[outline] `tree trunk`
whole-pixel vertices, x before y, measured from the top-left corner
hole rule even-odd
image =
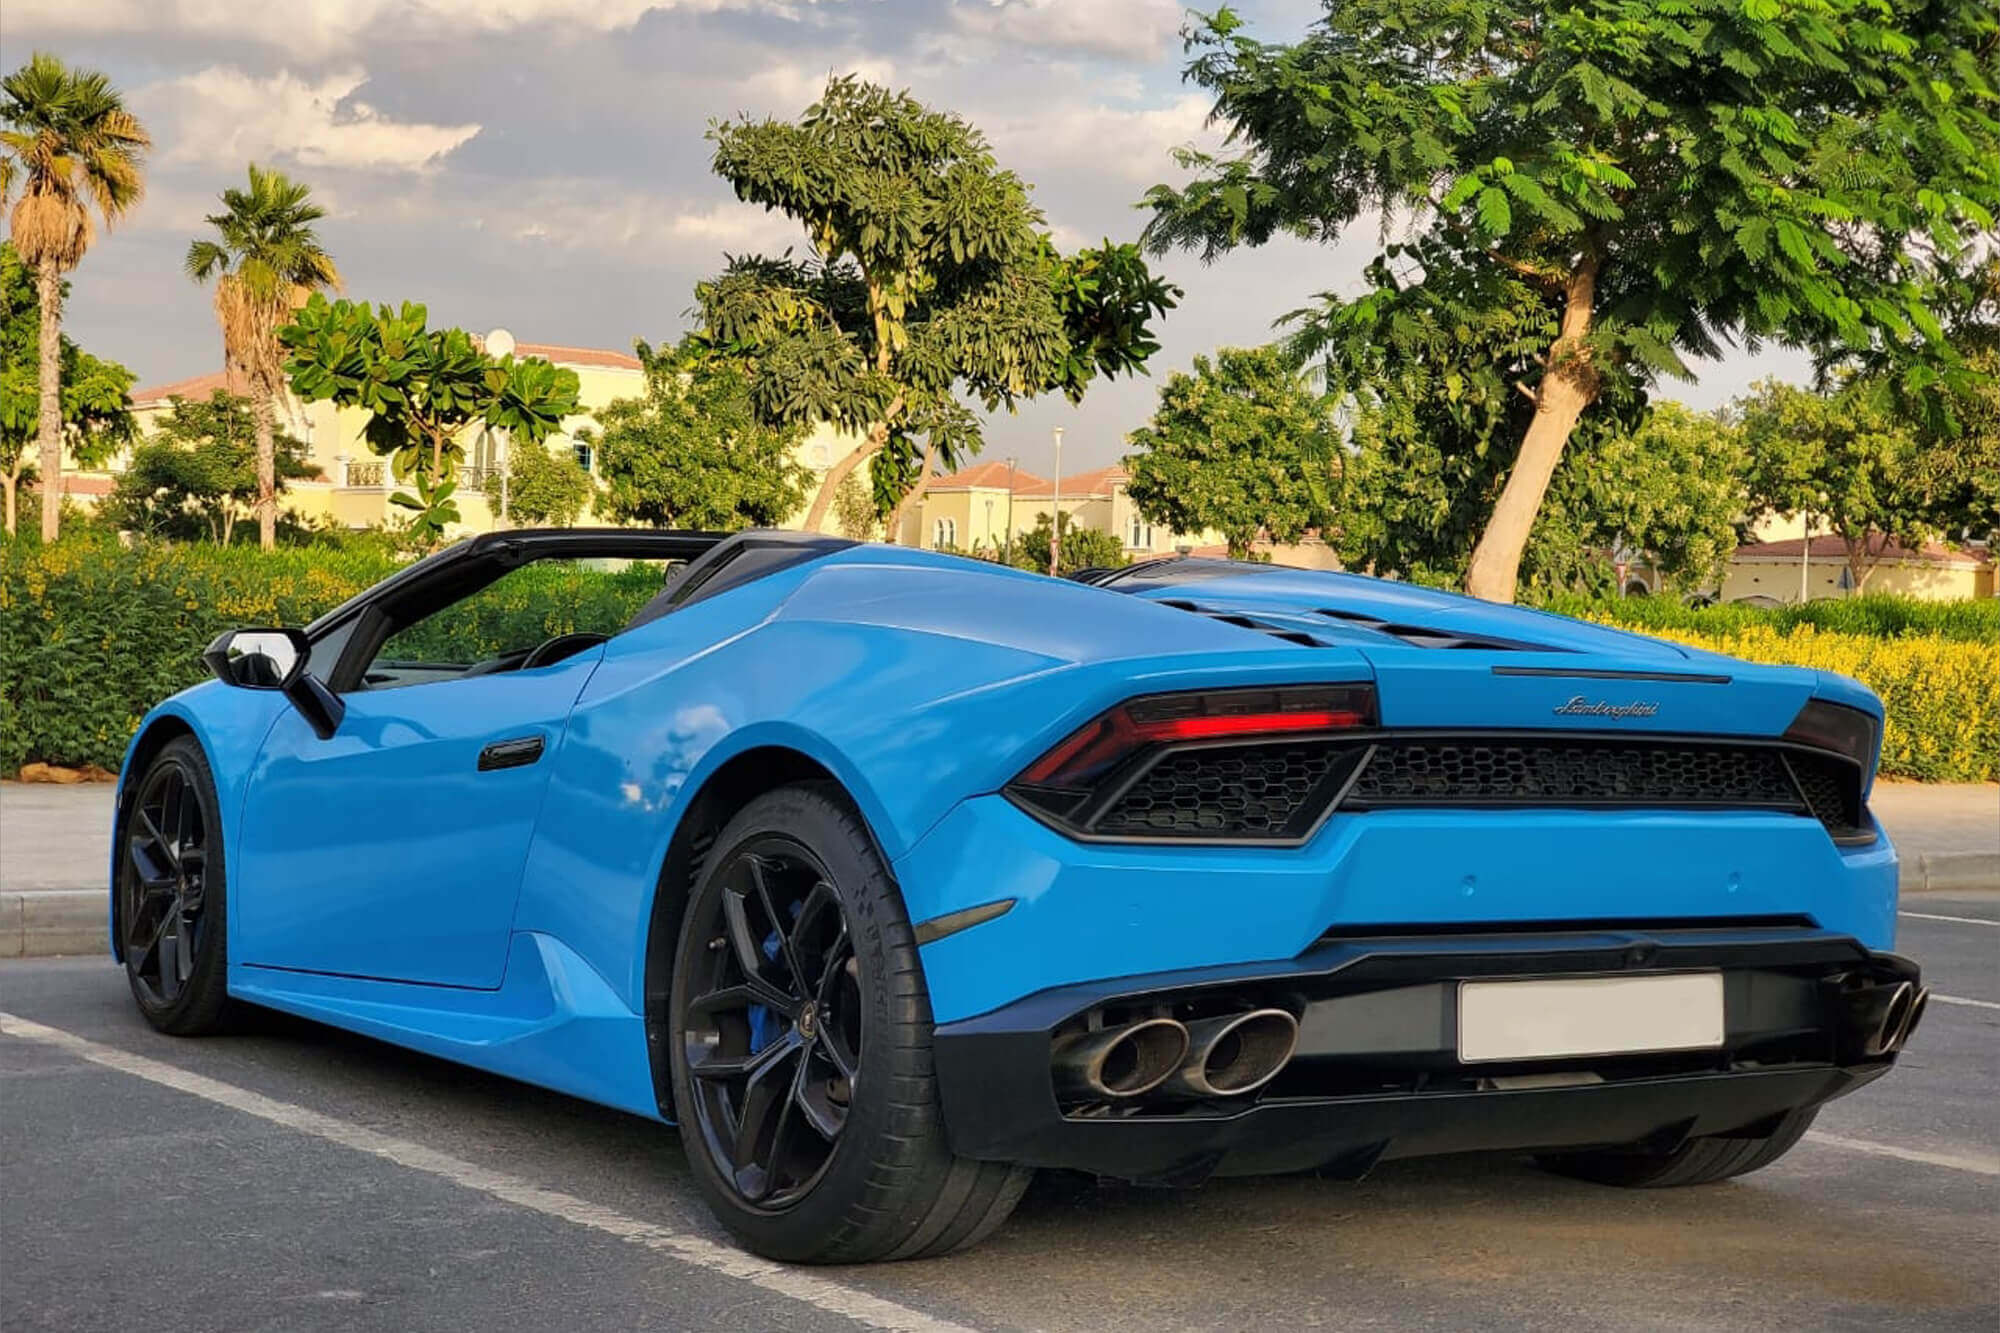
[[[886,443],[887,431],[885,426],[878,425],[871,428],[866,442],[832,465],[822,481],[822,485],[812,501],[803,524],[804,531],[818,532],[841,484],[861,463],[878,451]]]
[[[257,509],[260,549],[268,551],[275,549],[275,513],[276,507],[274,394],[271,387],[260,373],[251,376],[257,457]]]
[[[1860,596],[1880,557],[1872,559],[1868,555],[1869,535],[1864,529],[1859,541],[1843,536],[1843,544],[1846,551],[1850,583],[1849,596]],[[1887,540],[1886,535],[1883,542],[1886,548]]]
[[[59,271],[53,259],[43,259],[37,267],[37,296],[39,307],[39,399],[38,432],[42,504],[42,538],[47,543],[58,537],[62,497],[62,426],[60,406],[60,314],[61,288]]]
[[[903,407],[904,399],[900,393],[890,402],[882,420],[872,425],[863,444],[833,464],[825,476],[805,518],[803,529],[808,532],[818,532],[841,484],[858,466],[885,447],[889,434],[890,423]]]
[[[907,506],[921,499],[928,486],[934,459],[934,446],[926,446],[918,480],[898,502],[891,513],[886,540],[892,544],[901,544],[901,520]],[[921,532],[916,545],[921,548]]]
[[[1595,401],[1601,381],[1582,344],[1592,328],[1599,259],[1587,254],[1567,280],[1560,334],[1549,352],[1549,367],[1536,393],[1536,408],[1515,463],[1484,532],[1475,547],[1466,576],[1467,593],[1496,602],[1512,602],[1516,595],[1520,562],[1545,493],[1569,437],[1584,411]]]
[[[0,490],[4,490],[4,532],[11,537],[17,533],[17,504],[18,474],[11,472],[0,474]]]

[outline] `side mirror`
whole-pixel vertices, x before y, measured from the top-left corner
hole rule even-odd
[[[304,633],[296,628],[259,628],[227,631],[215,638],[202,655],[203,661],[221,682],[239,688],[277,690],[282,692],[322,739],[331,738],[345,713],[343,701],[307,670],[312,645]]]

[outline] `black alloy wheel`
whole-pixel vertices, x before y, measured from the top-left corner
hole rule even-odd
[[[119,905],[119,939],[132,991],[143,1015],[160,1030],[187,1035],[216,1028],[226,1001],[222,857],[213,785],[205,757],[191,737],[170,742],[143,772],[122,827],[122,868]]]
[[[682,911],[665,1018],[673,1104],[694,1182],[715,1215],[749,1250],[785,1262],[847,1263],[931,1257],[975,1244],[1005,1221],[1031,1176],[1014,1164],[959,1158],[949,1148],[932,1067],[932,1018],[921,960],[899,888],[865,822],[835,783],[811,782],[774,789],[749,800],[718,833]]]
[[[783,1211],[808,1194],[824,1173],[847,1122],[860,1070],[861,1006],[856,959],[846,914],[828,872],[809,848],[775,834],[737,848],[718,873],[720,891],[708,897],[693,931],[704,944],[706,968],[687,1000],[681,1041],[694,1095],[692,1114],[716,1169],[749,1206],[764,1211]]]

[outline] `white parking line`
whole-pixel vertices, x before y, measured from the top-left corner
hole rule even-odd
[[[1803,1136],[1807,1142],[1868,1154],[1988,1176],[2000,1176],[2000,1157],[1987,1154],[1951,1154],[1909,1149],[1867,1140],[1855,1139],[1812,1129]]]
[[[1974,924],[2000,928],[2000,920],[1995,920],[1948,915],[1906,911],[1900,911],[1899,915],[1915,919],[1962,924]]]
[[[2000,1010],[2000,1003],[1976,999],[1946,995],[1933,992],[1930,997],[1932,1001],[1945,1004]]]
[[[829,1280],[771,1262],[706,1239],[634,1218],[574,1196],[541,1188],[520,1178],[487,1169],[429,1148],[66,1032],[0,1012],[0,1033],[50,1046],[91,1062],[325,1140],[426,1173],[506,1202],[619,1238],[870,1327],[902,1333],[971,1333],[965,1328]]]

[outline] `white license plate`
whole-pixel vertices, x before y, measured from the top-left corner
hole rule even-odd
[[[1459,983],[1458,1056],[1463,1063],[1720,1048],[1724,1039],[1723,980],[1719,971],[1655,976],[1573,978]]]

